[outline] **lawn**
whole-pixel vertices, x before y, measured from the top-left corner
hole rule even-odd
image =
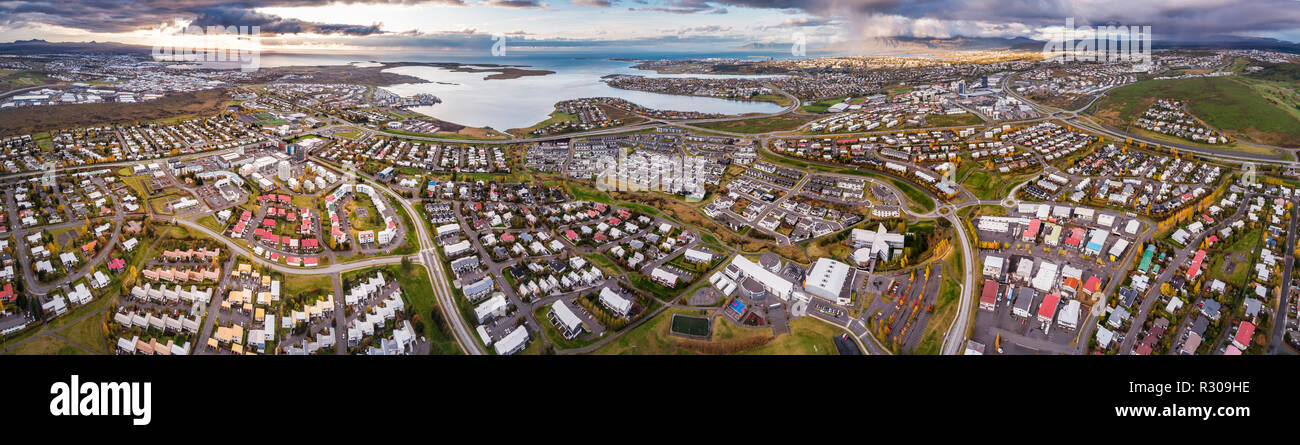
[[[440,131],[434,134],[429,134],[403,131],[386,128],[381,128],[381,132],[397,135],[401,135],[423,137],[433,137],[443,139],[452,139],[472,141],[477,140],[498,140],[505,139],[505,137],[495,135],[484,137],[480,137],[463,134],[444,131]]]
[[[666,301],[672,301],[677,295],[681,291],[682,287],[689,284],[679,280],[677,288],[668,288],[653,281],[647,276],[637,272],[627,272],[625,275],[632,284],[639,289],[650,292],[657,298]]]
[[[418,240],[413,219],[408,213],[405,208],[401,203],[396,203],[396,211],[401,219],[401,224],[405,229],[406,235],[405,243],[390,252],[395,255],[409,255],[415,253],[418,249]],[[421,206],[414,206],[421,211]]]
[[[1254,229],[1237,238],[1233,244],[1228,246],[1212,258],[1209,264],[1209,278],[1217,279],[1238,287],[1244,287],[1249,277],[1251,261],[1255,258],[1256,248],[1259,244],[1263,234],[1262,230]],[[1234,260],[1234,268],[1229,272],[1225,272],[1222,267],[1230,259]],[[1246,261],[1235,261],[1238,253],[1246,253]]]
[[[291,274],[285,277],[283,295],[297,295],[315,289],[323,289],[325,294],[333,293],[333,284],[330,275],[307,275]]]
[[[176,239],[189,239],[210,238],[199,232],[190,230],[187,226],[179,225],[172,225],[170,226],[165,226],[156,233],[161,233],[160,237],[165,236]]]
[[[908,200],[907,205],[913,211],[919,213],[925,213],[934,210],[936,206],[934,201],[927,193],[904,181],[890,177],[887,179],[896,187],[901,190]]]
[[[624,334],[598,350],[596,354],[615,355],[626,354],[649,355],[682,354],[694,354],[694,352],[679,347],[675,338],[668,333],[669,321],[673,313],[696,315],[699,311],[676,308],[667,310]]]
[[[87,355],[87,352],[60,338],[48,335],[34,337],[29,341],[7,352],[6,355]]]
[[[217,222],[213,216],[209,215],[198,219],[196,222],[203,226],[212,230],[219,233],[224,231],[224,226]]]
[[[0,70],[0,85],[3,85],[0,91],[5,91],[36,86],[51,83],[53,79],[46,76],[43,72],[34,70],[6,70]]]
[[[738,325],[729,318],[725,317],[715,317],[713,325],[713,331],[712,340],[715,342],[721,342],[747,340],[757,337],[772,337],[772,330],[768,327],[743,327]]]
[[[970,112],[950,115],[946,114],[934,114],[926,116],[926,127],[944,127],[967,126],[978,125],[984,122],[979,117],[971,113]]]
[[[660,210],[653,207],[635,203],[617,200],[613,198],[606,192],[582,184],[571,182],[565,183],[574,200],[583,201],[588,201],[620,206],[630,210],[653,216],[660,216]],[[663,196],[670,196],[665,194],[660,194]],[[676,195],[671,197],[675,199]]]
[[[87,348],[100,354],[108,354],[107,343],[104,336],[103,323],[103,317],[97,316],[91,316],[60,332],[62,336]],[[85,352],[78,348],[78,352]]]
[[[567,186],[570,194],[576,200],[597,202],[607,204],[613,204],[613,199],[608,194],[603,191],[568,181]]]
[[[362,194],[354,194],[354,199],[344,206],[353,230],[358,231],[375,230],[382,227],[382,217],[369,197]],[[358,212],[360,209],[364,209],[367,215],[362,217]]]
[[[774,103],[783,107],[791,105],[791,100],[786,96],[778,94],[762,94],[750,97],[748,100],[755,101],[761,101]]]
[[[313,202],[313,197],[310,196],[292,195],[290,199],[291,199],[291,204],[299,208],[315,208],[316,206]]]
[[[730,342],[738,345],[759,342],[763,344],[737,352],[741,354],[770,355],[809,355],[814,354],[833,355],[837,352],[833,342],[833,336],[842,333],[841,329],[808,316],[790,322],[791,333],[763,342],[762,338],[770,338],[772,334],[770,327],[752,328],[738,326],[727,317],[716,317],[713,322],[712,340],[708,342],[697,341],[693,344],[709,344],[715,346],[723,346]],[[632,330],[600,349],[597,354],[636,354],[640,355],[695,354],[700,353],[684,345],[686,341],[672,335],[670,329],[675,315],[697,318],[702,317],[697,309],[671,308]]]
[[[1037,172],[1032,173],[1006,176],[996,171],[978,169],[970,172],[960,183],[964,188],[970,191],[980,200],[999,200],[1005,197],[1011,189],[1037,175]]]
[[[617,276],[622,274],[620,268],[609,258],[601,253],[595,252],[593,253],[584,254],[583,257],[590,261],[598,267],[608,276]]]
[[[130,176],[121,178],[124,184],[125,184],[135,192],[137,196],[142,198],[149,196],[143,183],[146,177],[142,176]]]
[[[743,353],[749,355],[836,355],[838,352],[833,340],[834,336],[843,333],[842,329],[810,316],[805,316],[790,322],[790,334],[779,336],[766,344]]]

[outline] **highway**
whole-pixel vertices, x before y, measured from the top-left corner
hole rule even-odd
[[[956,210],[950,206],[946,218],[952,225],[960,240],[963,254],[963,273],[961,289],[961,296],[956,317],[944,336],[941,353],[945,355],[959,355],[963,353],[969,327],[972,322],[974,290],[976,286],[971,284],[978,282],[973,259],[976,255],[976,251],[970,241],[965,229],[965,225],[955,216]]]
[[[473,329],[469,327],[468,323],[461,315],[460,311],[436,246],[430,239],[424,221],[408,202],[386,187],[381,186],[366,178],[367,182],[388,194],[392,199],[401,204],[415,225],[415,230],[420,246],[418,260],[426,266],[430,283],[442,313],[451,325],[453,335],[463,351],[470,355],[483,355],[485,352]]]

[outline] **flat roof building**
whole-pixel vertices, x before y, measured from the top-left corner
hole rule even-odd
[[[1081,303],[1077,300],[1070,300],[1061,309],[1057,317],[1057,322],[1059,326],[1069,329],[1076,329],[1081,309]]]
[[[785,278],[749,260],[742,255],[736,255],[733,260],[724,270],[724,275],[736,282],[740,282],[742,277],[752,277],[764,286],[768,292],[784,300],[789,299],[794,293],[794,284]]]
[[[496,343],[494,347],[498,355],[511,355],[520,352],[525,348],[530,337],[525,326],[517,326],[516,328]]]
[[[819,258],[805,280],[804,289],[809,293],[842,304],[848,303],[841,300],[840,295],[851,269],[850,265],[828,258]]]

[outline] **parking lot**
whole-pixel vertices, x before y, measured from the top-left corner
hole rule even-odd
[[[937,263],[933,263],[929,266],[918,267],[907,272],[895,272],[876,274],[868,278],[865,284],[865,291],[878,294],[864,313],[882,343],[897,346],[899,351],[907,351],[916,347],[929,320],[933,306],[939,294],[943,266]]]

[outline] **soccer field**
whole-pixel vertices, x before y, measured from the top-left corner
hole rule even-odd
[[[679,315],[674,313],[670,328],[672,332],[693,336],[702,337],[707,337],[709,334],[709,320],[705,318]]]

